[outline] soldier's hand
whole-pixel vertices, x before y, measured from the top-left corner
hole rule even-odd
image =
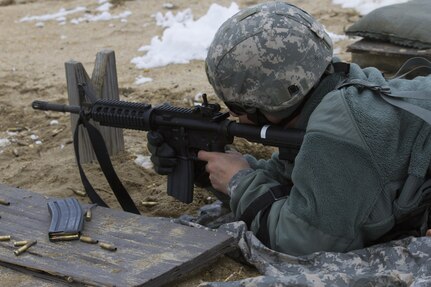
[[[233,151],[229,151],[225,153],[215,152],[209,152],[201,150],[198,154],[198,158],[203,161],[206,161],[207,163],[205,168],[209,175],[209,178],[213,187],[219,191],[227,194],[228,185],[232,177],[239,171],[245,169],[250,168],[248,163],[243,156],[239,152]]]
[[[430,236],[431,238],[431,229],[428,229],[426,233],[426,236]]]

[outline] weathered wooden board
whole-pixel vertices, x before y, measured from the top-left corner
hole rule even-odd
[[[96,98],[101,99],[119,99],[119,93],[116,66],[115,55],[114,51],[105,49],[98,52],[96,56],[96,60],[91,79],[88,75],[82,63],[72,60],[65,63],[65,67],[66,75],[69,104],[82,106],[83,103],[89,100],[82,98],[79,92],[78,84],[87,84],[87,86],[91,86],[95,93]],[[104,139],[109,155],[115,155],[124,150],[124,145],[123,130],[118,128],[103,126],[91,120],[90,122],[100,131]],[[82,126],[78,128],[80,162],[87,163],[96,159],[96,156],[92,148],[90,139]],[[79,116],[71,113],[71,124],[72,136],[75,130]]]
[[[352,62],[356,63],[362,67],[372,66],[388,73],[395,73],[407,59],[414,57],[424,57],[431,60],[431,49],[415,49],[397,45],[386,42],[362,39],[348,46],[347,51],[352,53]]]
[[[182,277],[192,271],[203,267],[233,248],[233,238],[224,233],[194,228],[173,223],[166,219],[140,216],[113,209],[98,207],[92,209],[93,219],[85,223],[83,233],[97,240],[115,245],[119,250],[112,252],[101,248],[96,244],[90,244],[78,241],[48,242],[48,230],[51,218],[46,204],[50,199],[32,192],[0,184],[0,197],[10,202],[9,206],[0,205],[0,235],[12,235],[12,242],[0,242],[0,263],[19,269],[32,271],[36,275],[43,275],[54,280],[61,280],[73,285],[110,286],[161,286]],[[13,240],[38,240],[37,244],[21,255],[14,256]]]
[[[10,286],[19,287],[35,287],[33,286],[42,287],[68,287],[67,283],[64,283],[59,280],[54,282],[51,275],[48,279],[44,279],[45,275],[40,274],[36,277],[29,271],[25,269],[21,268],[13,268],[16,266],[8,264],[4,264],[0,261],[0,286],[5,287],[12,287]]]

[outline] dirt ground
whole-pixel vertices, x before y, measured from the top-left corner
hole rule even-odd
[[[167,101],[176,106],[187,106],[187,99],[205,91],[212,102],[216,99],[206,79],[203,61],[194,61],[188,64],[174,65],[140,71],[130,62],[132,58],[144,54],[137,51],[143,44],[149,44],[152,37],[163,33],[163,28],[157,26],[152,15],[159,11],[164,13],[168,11],[161,0],[111,1],[120,4],[111,10],[112,15],[128,10],[133,11],[125,23],[117,20],[60,25],[55,21],[46,21],[42,28],[34,22],[18,22],[22,17],[55,13],[61,8],[74,8],[78,6],[86,6],[90,13],[98,6],[97,1],[71,0],[39,0],[35,1],[17,0],[0,0],[0,139],[9,139],[9,145],[0,140],[0,182],[50,196],[61,197],[75,196],[73,190],[83,190],[74,157],[69,114],[36,112],[31,107],[31,102],[37,99],[67,103],[67,96],[64,63],[72,59],[80,61],[91,76],[96,53],[103,49],[111,49],[115,51],[121,99],[155,104]],[[194,202],[189,205],[183,204],[166,195],[166,178],[133,163],[137,154],[148,155],[145,132],[125,131],[125,151],[112,159],[119,176],[144,214],[150,216],[176,217],[184,213],[194,214],[199,207],[214,200],[206,191],[196,189]],[[328,31],[338,34],[343,34],[344,29],[360,18],[357,13],[332,4],[330,0],[292,0],[291,2],[309,12],[325,25]],[[227,257],[221,257],[214,265],[179,282],[177,286],[195,286],[204,281],[221,281],[234,280],[259,275],[255,269],[241,264]],[[83,167],[99,194],[114,208],[119,208],[96,162]],[[172,1],[175,6],[171,11],[175,13],[191,7],[195,19],[205,14],[212,2],[228,7],[232,1],[186,0]],[[242,141],[237,141],[239,150],[265,158],[271,153],[271,149]],[[347,39],[334,44],[342,60],[351,60],[345,48],[352,40]],[[22,277],[16,276],[3,282],[2,286],[18,286]],[[152,82],[141,85],[134,84],[135,78],[140,75],[151,78]],[[265,1],[237,0],[237,4],[242,7]],[[141,201],[156,201],[157,205],[153,207],[142,206]],[[52,120],[58,120],[58,125],[50,125]],[[79,197],[84,202],[89,202],[87,197]]]

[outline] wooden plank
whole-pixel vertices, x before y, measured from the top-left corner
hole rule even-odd
[[[69,285],[59,280],[54,281],[51,275],[48,279],[46,275],[39,273],[37,277],[32,274],[29,270],[14,265],[6,264],[0,261],[0,278],[1,286],[11,286],[22,287],[26,286],[49,287],[65,287]]]
[[[119,99],[119,94],[117,74],[115,56],[115,54],[113,50],[104,49],[97,53],[91,80],[96,92],[97,98],[108,99]],[[118,128],[104,127],[100,126],[99,130],[104,138],[110,155],[114,155],[124,150],[124,143],[123,130]]]
[[[96,207],[92,208],[93,218],[90,222],[85,222],[83,233],[97,240],[115,245],[119,250],[113,252],[102,249],[97,245],[74,241],[53,243],[48,241],[48,230],[50,223],[50,217],[47,205],[49,199],[38,194],[4,185],[0,185],[0,197],[10,202],[9,206],[0,205],[0,235],[12,235],[13,240],[35,240],[39,242],[25,253],[19,256],[14,256],[12,242],[0,242],[0,260],[3,264],[27,269],[37,275],[43,274],[65,282],[66,278],[78,284],[85,284],[97,286],[159,286],[171,282],[205,266],[233,248],[233,238],[224,233],[199,229],[172,223],[169,219],[146,217],[108,208]]]
[[[352,62],[356,63],[362,67],[375,67],[388,73],[395,73],[407,59],[414,57],[423,57],[431,60],[431,49],[415,49],[397,45],[387,42],[378,41],[366,39],[362,39],[348,46],[347,51],[352,53]]]
[[[67,84],[68,99],[70,105],[81,105],[86,99],[81,98],[79,94],[78,84],[81,83],[91,84],[91,81],[82,64],[79,62],[72,60],[65,63],[66,78]],[[81,163],[87,163],[97,159],[91,147],[91,142],[85,130],[80,126],[78,132],[79,144],[79,151],[80,159]],[[71,113],[71,129],[73,134],[75,130],[79,116]]]
[[[82,105],[86,100],[79,95],[78,84],[83,82],[94,90],[97,98],[106,99],[119,99],[119,93],[114,50],[103,50],[96,54],[95,66],[93,70],[92,78],[89,77],[83,65],[79,62],[71,60],[65,63],[68,96],[70,105]],[[110,127],[104,127],[93,121],[89,121],[101,132],[110,156],[115,155],[124,150],[124,139],[122,129]],[[96,157],[92,149],[90,140],[84,129],[81,126],[78,131],[80,144],[79,151],[81,163],[87,163],[95,160]],[[71,123],[72,131],[75,131],[76,124],[78,119],[78,115],[71,115]]]

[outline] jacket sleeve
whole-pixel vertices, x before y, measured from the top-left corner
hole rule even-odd
[[[367,218],[376,200],[380,190],[379,174],[366,147],[352,122],[351,117],[340,102],[340,97],[334,97],[327,103],[312,115],[301,150],[296,159],[292,174],[293,186],[289,197],[275,202],[271,207],[267,223],[271,245],[272,249],[293,255],[303,255],[318,251],[345,251],[360,246],[360,226]],[[264,165],[262,169],[251,170],[233,177],[230,184],[232,190],[231,207],[238,219],[251,202],[272,187],[281,184],[274,178],[272,170],[266,170]],[[260,218],[258,213],[252,224],[251,228],[254,233],[258,231]]]
[[[268,174],[275,180],[281,184],[287,183],[287,182],[291,181],[291,176],[293,168],[293,163],[288,161],[279,159],[279,154],[280,153],[276,152],[272,154],[271,159],[267,160],[259,159],[259,160],[250,155],[245,155],[246,159],[250,165],[251,169],[256,170],[260,170],[264,171]]]

